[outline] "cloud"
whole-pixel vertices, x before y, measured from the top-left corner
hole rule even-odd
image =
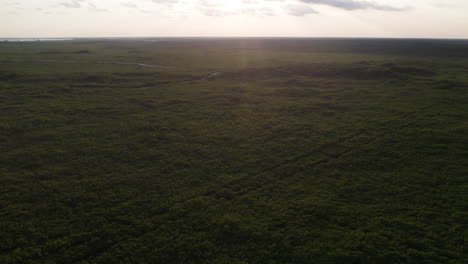
[[[267,7],[263,7],[258,9],[258,13],[263,16],[274,16],[276,15],[273,9]]]
[[[280,13],[284,13],[293,16],[305,16],[318,13],[313,5],[324,5],[345,10],[362,10],[371,9],[385,11],[401,11],[406,9],[379,3],[373,0],[240,0],[235,2],[215,0],[145,0],[166,8],[172,9],[176,12],[193,8],[200,10],[203,15],[212,17],[237,15],[256,16],[273,16]],[[95,12],[104,12],[108,9],[98,8],[90,0],[61,0],[60,6],[68,8],[86,8],[90,11]],[[128,0],[121,0],[120,6],[145,13],[151,12],[145,8],[141,8],[139,2]]]
[[[315,14],[319,13],[312,8],[306,5],[288,5],[290,6],[286,6],[287,13],[290,15],[295,16],[305,16],[311,14]]]
[[[237,12],[235,14],[249,15],[254,16],[273,16],[275,15],[274,11],[270,8],[266,7],[260,7],[256,8],[245,8],[241,9]]]
[[[370,9],[384,11],[402,11],[408,9],[389,5],[381,4],[372,0],[261,0],[244,0],[240,1],[239,6],[231,5],[227,0],[226,2],[214,0],[196,0],[197,3],[202,11],[203,14],[207,16],[225,16],[242,14],[252,16],[271,16],[276,14],[273,10],[281,10],[285,13],[292,16],[305,16],[318,13],[313,5],[324,5],[349,11],[358,10],[366,10]],[[269,12],[262,11],[261,8],[269,8]],[[178,1],[176,0],[151,0],[154,1]],[[273,9],[269,7],[277,7]]]
[[[85,0],[72,0],[69,2],[64,2],[60,3],[60,5],[65,7],[68,8],[80,8],[82,7],[81,3]]]
[[[63,2],[58,5],[60,5],[67,8],[76,8],[74,9],[82,8],[86,1],[87,0],[71,0],[68,2]],[[88,2],[87,5],[87,9],[92,12],[108,12],[109,10],[102,8],[98,8],[95,4]]]
[[[174,4],[179,2],[179,0],[150,0],[154,3],[159,4]]]
[[[207,16],[216,17],[232,15],[234,13],[228,12],[226,12],[218,9],[212,8],[202,8],[201,10],[204,15]]]
[[[199,4],[202,6],[207,7],[218,7],[222,5],[222,2],[206,0],[199,0]]]
[[[149,10],[146,10],[141,8],[136,4],[132,2],[121,2],[120,4],[125,7],[128,8],[136,10],[142,13],[148,14],[151,13]]]
[[[203,15],[213,17],[222,17],[239,15],[256,16],[274,16],[275,14],[271,9],[263,8],[259,9],[249,8],[245,8],[237,10],[229,11],[213,8],[201,8],[200,10]]]
[[[268,17],[277,15],[278,8],[274,8],[279,6],[269,4],[265,4],[265,0],[260,1],[258,0],[247,0],[231,1],[209,0],[195,0],[196,5],[202,14],[206,16],[218,17],[223,16],[247,16]],[[268,0],[271,1],[277,1],[280,3],[285,0]],[[296,1],[298,0],[291,0]]]
[[[135,3],[129,2],[121,2],[121,5],[128,8],[137,8],[137,5]]]
[[[392,6],[386,5],[378,4],[374,2],[357,0],[300,0],[301,2],[311,4],[318,4],[330,6],[346,10],[355,10],[372,9],[384,11],[402,11],[408,8],[400,8]]]
[[[93,3],[89,3],[88,6],[88,10],[94,12],[108,12],[109,10],[96,7]]]

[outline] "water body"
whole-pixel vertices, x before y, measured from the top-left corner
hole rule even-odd
[[[0,38],[0,43],[1,41],[6,42],[33,42],[37,41],[41,42],[50,41],[67,41],[74,40],[71,38]]]

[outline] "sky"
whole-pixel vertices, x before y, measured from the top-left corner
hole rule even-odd
[[[237,37],[375,37],[398,38],[468,38],[468,0],[0,0],[0,38],[82,37]]]

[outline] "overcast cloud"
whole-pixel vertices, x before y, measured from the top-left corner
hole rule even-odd
[[[43,36],[130,36],[140,35],[149,36],[235,36],[239,35],[252,36],[339,36],[436,37],[451,37],[464,38],[468,37],[468,17],[465,13],[468,8],[468,1],[464,0],[281,0],[104,0],[28,0],[16,1],[0,0],[0,37],[5,37],[38,35]]]
[[[299,0],[302,2],[312,4],[316,4],[332,6],[333,7],[348,10],[372,9],[384,11],[403,11],[407,9],[403,7],[398,7],[384,4],[380,4],[374,1],[370,2],[371,1],[353,0]]]

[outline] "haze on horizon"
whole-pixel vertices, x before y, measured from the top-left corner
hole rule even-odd
[[[207,36],[220,37],[235,36],[258,37],[386,37],[409,38],[468,38],[468,1],[462,0],[299,0],[121,0],[0,0],[0,38],[82,37],[148,37]]]

